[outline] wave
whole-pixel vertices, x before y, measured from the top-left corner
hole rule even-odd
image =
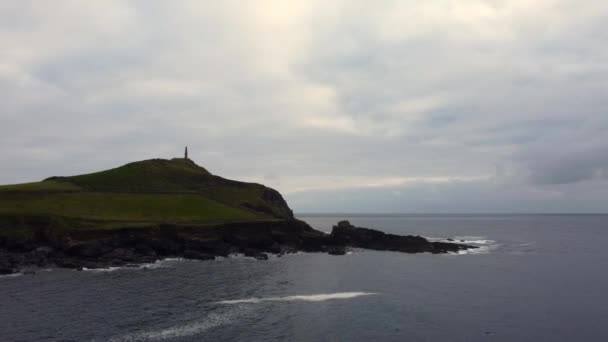
[[[490,253],[497,248],[501,246],[500,244],[496,244],[494,245],[484,246],[480,246],[477,248],[473,249],[461,250],[457,252],[451,252],[446,255],[473,255],[488,254]]]
[[[152,263],[142,264],[137,267],[139,269],[153,269],[164,268],[168,268],[177,263],[185,261],[187,259],[181,258],[166,258],[164,259],[158,260]]]
[[[468,240],[464,239],[466,240],[454,240],[462,243],[471,244],[488,244],[495,243],[495,240],[484,239],[476,240]]]
[[[488,239],[484,236],[456,236],[449,239],[448,238],[428,237],[424,237],[428,240],[432,242],[437,242],[458,243],[464,244],[481,245],[488,245],[493,244],[497,241]]]
[[[185,324],[173,326],[162,330],[154,330],[120,336],[112,338],[108,341],[115,342],[124,342],[151,341],[181,338],[200,334],[210,329],[232,323],[242,315],[243,315],[252,309],[245,307],[237,307],[233,309],[214,312],[210,313],[200,320],[190,322]]]
[[[13,278],[18,277],[24,275],[24,274],[20,272],[18,273],[14,273],[10,274],[0,275],[0,279],[7,278]]]
[[[130,265],[113,267],[99,268],[83,268],[82,270],[87,272],[98,273],[112,272],[120,270],[145,270],[163,268],[169,268],[174,264],[186,260],[182,258],[165,258],[167,259],[158,260],[152,263],[138,264],[134,264]]]
[[[83,269],[82,267],[82,271],[96,273],[108,272],[112,272],[123,269],[128,269],[128,267],[117,267],[97,268],[88,268],[84,267]]]
[[[454,242],[469,244],[476,244],[485,245],[492,244],[496,242],[495,240],[488,239],[484,236],[457,236],[453,238]]]
[[[226,300],[217,302],[219,304],[237,304],[250,303],[273,302],[289,302],[296,301],[319,302],[330,300],[341,299],[349,299],[358,297],[363,296],[376,295],[379,293],[363,292],[342,292],[340,293],[323,294],[309,295],[299,295],[280,297],[274,297],[254,298],[230,300]]]
[[[341,293],[308,295],[301,295],[282,297],[275,297],[255,298],[236,300],[219,301],[218,304],[236,304],[210,313],[201,319],[183,324],[170,327],[163,329],[146,331],[129,334],[111,338],[109,341],[116,342],[156,341],[161,340],[181,338],[202,334],[208,330],[225,325],[231,324],[242,316],[254,310],[254,306],[242,305],[246,303],[256,303],[268,301],[302,301],[319,302],[334,299],[346,299],[370,295],[375,295],[378,293],[358,292],[345,292]]]

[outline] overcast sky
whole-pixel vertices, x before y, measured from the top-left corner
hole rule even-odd
[[[374,1],[226,1],[117,1],[4,1],[0,1],[0,183],[15,183],[39,180],[54,175],[80,174],[115,167],[134,160],[179,157],[188,144],[192,159],[212,172],[230,178],[263,183],[280,191],[297,212],[608,212],[608,2],[602,0]]]

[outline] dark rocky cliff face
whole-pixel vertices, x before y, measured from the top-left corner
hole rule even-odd
[[[323,252],[335,255],[345,254],[349,247],[410,253],[442,253],[455,252],[476,247],[452,243],[431,242],[420,236],[400,236],[366,228],[355,227],[346,221],[340,222],[329,235],[315,230],[301,220],[286,220],[239,222],[200,226],[193,224],[162,224],[148,227],[124,229],[112,231],[104,230],[89,230],[59,231],[51,227],[51,222],[40,222],[35,228],[35,234],[25,239],[0,239],[0,273],[11,273],[23,268],[56,266],[70,268],[98,268],[150,262],[167,257],[182,257],[190,259],[211,260],[218,256],[226,256],[237,253],[263,260],[268,258],[267,252],[280,255],[299,251],[314,252]]]
[[[279,192],[271,188],[265,187],[262,193],[262,199],[270,206],[276,209],[277,213],[280,217],[288,219],[294,217],[293,212],[289,207],[287,203]]]
[[[304,222],[297,220],[278,220],[276,221],[259,221],[219,224],[212,226],[200,226],[192,224],[164,224],[148,227],[124,229],[111,231],[97,230],[78,230],[63,232],[41,225],[33,236],[25,239],[0,239],[0,273],[10,273],[23,268],[55,266],[69,268],[99,268],[124,265],[132,263],[145,263],[168,257],[179,257],[204,260],[239,253],[259,259],[268,259],[267,253],[282,254],[300,251],[321,252],[325,250],[326,234],[313,229]]]

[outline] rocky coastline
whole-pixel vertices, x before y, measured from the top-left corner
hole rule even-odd
[[[33,268],[57,267],[75,269],[89,269],[147,263],[166,258],[177,257],[189,259],[210,260],[235,254],[241,254],[261,260],[268,259],[268,254],[281,255],[298,252],[320,252],[335,255],[345,254],[349,248],[356,248],[409,253],[431,253],[435,254],[456,252],[477,247],[457,243],[433,242],[419,236],[387,234],[377,230],[355,227],[347,221],[340,221],[329,234],[315,230],[303,221],[292,219],[286,220],[238,222],[210,225],[184,224],[161,224],[149,227],[132,228],[108,231],[98,230],[75,230],[67,232],[58,232],[43,225],[35,227],[35,233],[29,239],[0,239],[0,274],[10,274]]]

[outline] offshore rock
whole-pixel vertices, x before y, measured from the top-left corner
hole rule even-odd
[[[393,251],[409,253],[420,253],[427,252],[436,254],[441,253],[456,252],[477,247],[462,244],[438,242],[431,242],[423,237],[409,235],[405,236],[389,234],[374,229],[355,227],[347,221],[341,221],[332,229],[331,238],[335,245],[342,245],[367,249]]]

